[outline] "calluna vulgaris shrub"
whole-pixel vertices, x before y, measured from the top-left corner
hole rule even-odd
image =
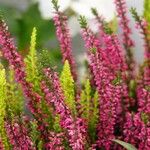
[[[81,16],[79,20],[81,27],[81,32],[87,51],[87,58],[88,66],[86,78],[81,86],[77,75],[76,64],[72,54],[71,39],[67,23],[67,18],[64,13],[60,12],[57,0],[52,0],[55,9],[54,22],[62,56],[62,61],[64,65],[63,69],[60,75],[56,72],[56,67],[50,67],[49,63],[41,59],[36,51],[36,28],[34,28],[31,38],[31,44],[29,54],[24,58],[18,53],[5,22],[1,16],[0,23],[0,48],[2,56],[8,61],[8,65],[7,70],[1,63],[0,68],[0,150],[6,149],[21,150],[39,150],[43,149],[50,150],[98,150],[121,150],[125,148],[129,149],[150,150],[150,43],[148,23],[145,19],[137,14],[136,9],[131,8],[131,12],[136,22],[136,26],[139,30],[144,41],[145,57],[144,63],[137,69],[137,65],[133,57],[134,42],[131,38],[132,31],[129,26],[129,20],[127,16],[127,10],[125,0],[114,0],[118,14],[119,24],[122,30],[122,34],[120,39],[111,29],[105,21],[97,12],[93,7],[92,11],[100,31],[95,35],[89,27],[85,17]]]

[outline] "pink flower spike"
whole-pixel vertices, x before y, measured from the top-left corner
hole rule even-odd
[[[55,16],[53,18],[55,25],[56,29],[56,33],[59,43],[60,43],[61,51],[63,59],[63,64],[67,59],[70,65],[72,74],[74,78],[75,81],[77,78],[76,66],[75,61],[72,55],[71,40],[71,39],[68,27],[67,26],[67,18],[62,12],[56,11]]]

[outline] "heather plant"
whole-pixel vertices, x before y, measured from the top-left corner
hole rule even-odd
[[[133,56],[134,45],[134,41],[131,37],[132,33],[127,15],[127,10],[125,0],[114,0],[116,6],[117,14],[122,32],[121,36],[117,35],[108,24],[102,16],[100,16],[95,8],[91,9],[98,27],[98,31],[96,34],[91,30],[85,17],[81,15],[78,19],[81,27],[81,35],[85,44],[87,59],[86,78],[82,81],[79,80],[76,63],[72,53],[71,38],[67,24],[67,16],[59,10],[58,0],[52,0],[55,9],[53,21],[56,28],[56,33],[60,46],[60,50],[62,57],[63,68],[59,73],[56,66],[54,66],[48,56],[48,51],[44,50],[38,53],[36,48],[37,40],[37,30],[34,26],[31,36],[30,48],[28,54],[25,56],[20,55],[9,32],[6,24],[2,17],[0,19],[0,50],[2,54],[2,59],[7,60],[8,64],[0,64],[0,150],[8,149],[17,150],[74,150],[121,150],[125,149],[130,150],[150,150],[150,59],[150,52],[149,23],[146,18],[138,14],[135,8],[131,8],[131,13],[136,22],[135,26],[139,31],[144,42],[143,48],[144,50],[144,61],[142,65],[138,66]]]

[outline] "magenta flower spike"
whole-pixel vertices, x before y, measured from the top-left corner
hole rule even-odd
[[[34,147],[32,142],[29,136],[28,135],[27,129],[26,129],[24,125],[17,122],[14,122],[13,124],[9,122],[10,123],[6,122],[5,124],[6,132],[8,136],[8,138],[13,147],[13,149],[18,150],[35,150],[35,147]]]
[[[71,70],[74,80],[77,80],[77,74],[75,61],[72,54],[72,46],[71,46],[72,44],[68,26],[67,23],[67,16],[64,15],[62,11],[61,13],[59,10],[59,7],[56,0],[52,0],[52,1],[54,5],[55,11],[56,9],[55,16],[53,18],[56,29],[56,33],[58,40],[59,41],[62,55],[62,58],[63,64],[67,59],[70,65],[71,69]],[[53,2],[54,1],[56,2]]]
[[[142,117],[140,113],[135,114],[127,113],[126,116],[126,121],[124,125],[124,141],[129,142],[134,145],[139,149],[137,150],[149,150],[150,144],[150,127],[148,122],[146,125],[142,119]]]
[[[54,150],[52,149],[59,150],[65,150],[64,146],[63,145],[63,138],[64,134],[62,133],[56,133],[53,132],[49,133],[48,137],[49,135],[49,142],[45,144],[45,148],[49,150]]]
[[[74,150],[84,150],[84,146],[86,141],[86,128],[84,124],[83,119],[76,117],[78,118],[73,118],[71,115],[71,113],[67,106],[65,105],[64,100],[64,96],[62,91],[57,73],[52,71],[50,68],[44,70],[45,74],[45,75],[51,83],[52,89],[52,91],[50,90],[46,84],[46,83],[44,80],[41,84],[41,88],[43,89],[43,93],[45,94],[45,100],[46,100],[48,104],[53,104],[55,108],[56,112],[56,113],[60,115],[60,125],[66,130],[68,139],[70,144],[70,147]]]
[[[94,81],[98,91],[100,99],[99,100],[99,106],[100,104],[99,112],[100,116],[99,123],[97,127],[98,133],[98,139],[96,143],[99,148],[103,147],[108,150],[112,147],[112,142],[111,140],[115,138],[114,132],[116,123],[123,124],[122,115],[122,106],[121,102],[122,96],[126,97],[128,100],[128,93],[127,88],[125,83],[124,83],[126,79],[125,71],[127,70],[127,66],[123,57],[124,56],[122,53],[122,49],[118,40],[116,36],[112,34],[112,35],[107,34],[103,32],[103,35],[104,47],[101,48],[99,39],[94,35],[87,25],[86,21],[84,17],[80,17],[80,22],[82,29],[82,36],[85,42],[85,45],[88,49],[88,55],[90,68],[93,75]],[[113,83],[117,78],[119,79],[120,78],[121,83]],[[120,74],[120,77],[117,76]]]

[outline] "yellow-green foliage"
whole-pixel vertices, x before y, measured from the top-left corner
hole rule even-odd
[[[4,126],[4,120],[6,112],[5,110],[6,108],[6,97],[7,99],[6,90],[6,79],[5,70],[1,64],[0,65],[0,136],[5,147],[5,149],[8,149],[9,145],[8,146],[7,138]]]
[[[82,110],[81,109],[82,113],[82,117],[86,119],[88,124],[88,128],[89,134],[91,134],[92,139],[90,139],[94,142],[96,135],[96,126],[98,122],[99,112],[99,107],[98,109],[99,103],[99,99],[98,92],[93,93],[92,90],[89,79],[87,79],[84,86],[84,90],[82,91],[81,96],[80,102]]]
[[[13,118],[15,116],[19,114],[23,111],[23,107],[24,103],[23,105],[24,101],[23,103],[24,99],[23,94],[19,85],[20,84],[17,84],[14,78],[14,73],[11,68],[8,73],[7,91],[7,110],[8,108],[7,112],[9,116]]]
[[[93,104],[92,111],[93,117],[91,121],[94,122],[92,123],[96,125],[98,121],[99,115],[99,96],[97,90],[94,94],[93,100]]]
[[[89,122],[89,134],[91,134],[92,140],[93,142],[95,140],[96,134],[96,128],[99,118],[99,96],[97,90],[94,94],[94,96],[92,100],[91,116],[91,118]]]
[[[60,117],[57,113],[55,116],[54,123],[54,128],[55,132],[61,132],[62,130],[60,126]]]
[[[66,60],[64,65],[63,70],[60,77],[61,84],[65,97],[65,101],[67,105],[70,109],[71,111],[72,109],[73,114],[76,114],[76,110],[75,99],[75,86],[73,78],[71,74],[70,66],[68,61]]]
[[[148,21],[150,24],[150,0],[145,0],[144,5],[144,15],[145,17]],[[150,26],[149,25],[149,27],[150,27]]]
[[[30,122],[31,129],[30,136],[32,140],[32,141],[36,146],[37,144],[37,150],[42,150],[43,145],[42,140],[38,140],[40,139],[40,134],[37,129],[38,128],[37,124],[38,123],[34,120]]]
[[[81,92],[81,101],[80,99],[82,111],[84,113],[82,113],[84,118],[86,118],[89,122],[90,116],[90,109],[91,105],[90,107],[91,103],[91,87],[89,79],[87,79],[84,86],[85,89]]]
[[[37,52],[36,49],[36,40],[37,32],[36,28],[33,28],[33,31],[31,36],[30,49],[29,53],[25,59],[26,66],[27,80],[28,81],[32,83],[33,83],[34,89],[35,90],[37,90],[38,92],[39,82],[40,78],[37,66],[38,66]]]

